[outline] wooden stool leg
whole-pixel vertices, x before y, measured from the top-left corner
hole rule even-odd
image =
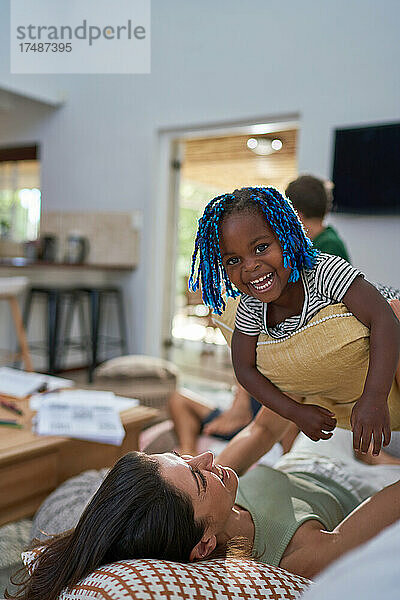
[[[7,298],[10,304],[12,315],[13,320],[15,325],[16,333],[25,367],[25,370],[31,372],[33,371],[33,366],[29,350],[25,329],[23,325],[22,317],[17,298],[14,296]]]

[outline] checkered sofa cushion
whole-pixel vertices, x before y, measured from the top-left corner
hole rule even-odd
[[[282,569],[243,559],[220,559],[188,564],[152,559],[126,560],[103,566],[99,568],[78,583],[69,591],[63,591],[58,600],[122,600],[134,598],[141,600],[296,600],[310,584],[309,580],[290,573]],[[36,551],[23,553],[23,559],[28,568],[34,559]]]

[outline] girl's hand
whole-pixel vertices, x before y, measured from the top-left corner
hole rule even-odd
[[[316,405],[303,404],[299,408],[295,417],[290,420],[294,421],[307,437],[314,441],[329,439],[333,434],[331,432],[336,426],[336,419],[333,413],[327,409]]]
[[[373,435],[373,455],[378,455],[382,446],[382,435],[384,447],[389,444],[391,436],[390,421],[390,417],[386,399],[382,400],[370,395],[363,394],[355,404],[352,411],[351,418],[351,423],[353,434],[353,448],[363,453],[367,453]]]

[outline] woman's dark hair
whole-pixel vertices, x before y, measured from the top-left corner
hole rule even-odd
[[[15,596],[6,593],[5,597],[21,600],[55,600],[65,587],[70,587],[101,565],[124,559],[145,558],[155,558],[185,562],[189,560],[191,550],[202,538],[207,524],[203,521],[195,521],[193,505],[190,497],[178,490],[161,476],[158,462],[144,453],[130,452],[117,461],[87,506],[75,528],[45,542],[35,541],[33,547],[44,546],[43,550],[30,568],[34,570],[30,576],[25,569],[22,580],[11,582],[21,587]]]
[[[303,227],[290,201],[281,195],[279,191],[272,187],[249,187],[239,189],[230,194],[225,194],[212,199],[207,205],[199,222],[192,261],[191,274],[189,281],[189,289],[196,292],[201,282],[203,302],[219,315],[225,308],[225,303],[223,297],[223,290],[229,297],[237,297],[240,293],[232,286],[222,262],[219,235],[223,221],[231,214],[258,212],[264,216],[266,222],[273,231],[281,245],[284,267],[290,266],[292,270],[288,282],[294,282],[298,280],[301,268],[313,268],[318,252],[313,248],[312,243],[305,234]],[[199,262],[196,273],[196,262],[199,255]]]

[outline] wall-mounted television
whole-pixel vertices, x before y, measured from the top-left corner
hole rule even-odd
[[[334,204],[337,212],[359,214],[400,214],[400,123],[388,124],[335,130],[335,141],[332,179],[334,184]]]

